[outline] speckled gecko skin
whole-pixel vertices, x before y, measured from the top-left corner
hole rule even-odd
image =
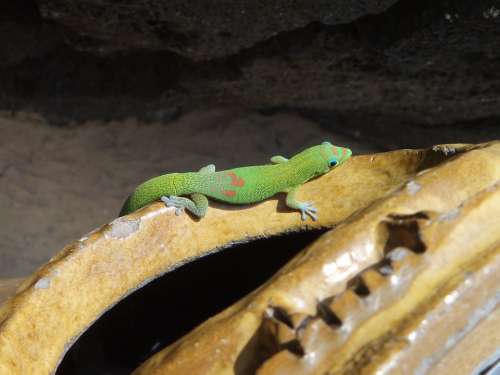
[[[177,173],[166,174],[151,179],[138,186],[128,198],[121,209],[120,216],[130,213],[156,200],[161,200],[169,207],[175,207],[177,216],[185,209],[199,217],[203,217],[206,213],[208,206],[208,197],[221,201],[233,204],[248,204],[262,201],[278,193],[283,192],[287,194],[286,202],[287,206],[300,211],[303,220],[309,215],[313,220],[317,219],[317,210],[310,202],[299,202],[294,198],[299,187],[310,179],[326,173],[346,161],[352,154],[350,149],[333,145],[328,142],[324,142],[320,145],[311,147],[288,159],[282,156],[275,156],[271,158],[271,164],[266,165],[242,167],[216,172],[213,164],[204,167],[199,172]],[[181,197],[188,195],[192,199]]]

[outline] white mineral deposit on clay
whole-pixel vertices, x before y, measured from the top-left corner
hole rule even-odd
[[[401,261],[408,255],[408,251],[406,248],[402,247],[397,247],[389,253],[388,257],[393,261]]]
[[[454,147],[445,145],[438,145],[433,147],[433,151],[440,151],[444,153],[446,155],[444,156],[453,155],[456,151],[456,149]]]
[[[412,180],[408,182],[406,187],[408,192],[410,195],[414,195],[419,191],[421,190],[421,185],[416,182],[417,181]]]
[[[399,282],[399,277],[396,275],[391,275],[390,278],[390,283],[392,286],[396,286]]]
[[[338,268],[342,271],[344,271],[351,267],[353,264],[350,252],[345,252],[337,258],[336,263]]]
[[[113,238],[122,239],[127,237],[139,230],[141,219],[134,220],[130,220],[122,218],[118,218],[111,223],[111,229],[106,232],[105,236],[108,237],[108,236]]]
[[[458,291],[455,291],[450,293],[444,298],[444,302],[447,304],[452,304],[457,299],[459,295]]]
[[[418,334],[417,331],[412,331],[407,337],[410,342],[416,341],[414,340],[416,339]]]
[[[438,217],[438,221],[450,221],[455,219],[459,216],[460,212],[460,208],[456,207],[442,214]]]
[[[47,289],[50,285],[50,278],[46,277],[42,277],[44,278],[39,279],[34,286],[36,290],[37,289]]]

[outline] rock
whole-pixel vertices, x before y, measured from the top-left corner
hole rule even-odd
[[[36,59],[48,53],[60,43],[57,32],[57,28],[53,25],[40,22],[39,12],[34,5],[29,1],[7,2],[3,2],[0,6],[0,69],[21,64],[25,61],[31,59]]]
[[[215,18],[218,8],[197,23],[190,21],[201,11],[196,6],[182,11],[187,14],[180,28],[204,28],[200,35],[188,35],[180,45],[172,35],[170,41],[175,51],[159,49],[158,45],[167,41],[158,41],[153,27],[146,24],[148,12],[158,18],[159,10],[180,2],[153,1],[147,4],[160,4],[158,8],[148,8],[145,2],[134,1],[142,11],[136,13],[121,2],[120,8],[98,1],[39,1],[40,6],[49,17],[61,16],[60,23],[33,16],[18,30],[10,28],[22,9],[13,14],[6,13],[3,27],[0,18],[0,29],[5,30],[0,59],[0,110],[36,112],[54,124],[65,124],[90,120],[110,120],[133,118],[146,122],[155,121],[157,115],[163,113],[161,120],[168,123],[176,114],[217,107],[243,108],[266,113],[289,111],[309,118],[334,131],[341,131],[361,141],[375,142],[385,149],[426,147],[439,143],[477,143],[500,137],[499,119],[500,75],[500,29],[494,16],[495,0],[472,2],[468,0],[425,2],[358,2],[359,7],[348,1],[325,1],[324,7],[340,7],[334,11],[342,19],[331,21],[323,19],[325,9],[317,10],[317,3],[286,9],[282,24],[278,12],[269,11],[270,4],[262,4],[266,14],[251,27],[232,24],[232,18]],[[228,22],[235,28],[229,36],[216,36],[215,28]],[[208,43],[204,38],[215,38],[218,42]],[[14,8],[20,2],[4,2]],[[325,24],[348,21],[344,24],[332,26]],[[323,21],[304,24],[306,19]],[[289,27],[273,36],[269,33]],[[152,18],[152,25],[158,25],[159,20]],[[110,50],[123,52],[109,55]]]
[[[500,302],[498,294],[498,273],[500,269],[498,218],[500,211],[500,150],[499,143],[480,150],[470,151],[455,159],[421,172],[377,203],[354,215],[344,224],[324,235],[290,262],[259,290],[201,325],[186,336],[155,355],[135,371],[133,375],[251,373],[262,375],[281,373],[286,374],[418,374],[472,373],[494,359],[493,354],[500,344],[500,337],[496,334],[500,320]],[[470,179],[469,171],[481,169],[479,180]],[[406,188],[411,185],[422,187],[417,191]],[[456,150],[454,146],[441,149]],[[484,169],[478,165],[485,160]]]
[[[61,24],[70,31],[69,42],[77,48],[102,53],[140,49],[174,51],[192,60],[209,60],[228,56],[275,36],[280,33],[301,28],[313,22],[323,21],[331,25],[347,23],[364,16],[381,12],[397,2],[397,0],[372,1],[358,1],[354,5],[350,0],[314,1],[303,1],[291,3],[285,0],[270,2],[237,0],[233,1],[169,1],[155,0],[114,3],[87,0],[76,2],[69,0],[38,0],[42,16]]]
[[[299,213],[281,209],[275,198],[250,207],[231,209],[221,204],[212,204],[204,220],[196,221],[186,214],[178,216],[160,203],[155,203],[130,215],[115,220],[67,246],[47,264],[28,277],[0,308],[0,374],[40,375],[53,373],[67,349],[98,317],[130,293],[167,271],[236,242],[302,229],[338,226],[305,249],[258,290],[203,324],[141,366],[136,374],[169,374],[237,372],[258,370],[263,375],[275,369],[289,369],[289,373],[318,370],[367,369],[373,372],[393,361],[414,369],[425,364],[420,360],[433,353],[428,366],[437,366],[449,358],[442,349],[455,333],[462,332],[461,348],[469,348],[467,338],[492,329],[484,317],[497,311],[491,302],[496,290],[495,275],[500,270],[497,223],[500,207],[500,144],[496,142],[477,146],[451,145],[425,150],[406,150],[354,157],[342,167],[304,185],[299,192],[299,199],[314,201],[319,209],[319,221],[302,223]],[[466,366],[471,366],[498,341],[484,339],[478,356],[467,356]],[[447,324],[438,324],[437,316],[449,316]],[[477,317],[470,326],[467,317]],[[431,329],[425,330],[424,319]]]

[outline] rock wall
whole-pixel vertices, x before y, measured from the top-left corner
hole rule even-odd
[[[184,112],[221,106],[241,107],[266,113],[287,110],[306,116],[331,129],[340,129],[351,136],[377,142],[384,148],[422,146],[440,142],[475,141],[497,138],[500,134],[496,123],[500,116],[500,21],[498,0],[422,1],[299,1],[288,7],[289,2],[218,2],[214,5],[206,1],[177,2],[149,1],[110,5],[97,1],[40,0],[36,3],[26,0],[2,5],[0,28],[5,30],[0,51],[0,110],[28,110],[40,113],[52,123],[64,124],[74,120],[106,120],[133,117],[146,121],[160,120],[167,122]]]

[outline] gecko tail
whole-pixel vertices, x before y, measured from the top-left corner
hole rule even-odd
[[[118,217],[121,217],[126,215],[132,212],[131,205],[131,197],[130,194],[124,203],[119,213]]]

